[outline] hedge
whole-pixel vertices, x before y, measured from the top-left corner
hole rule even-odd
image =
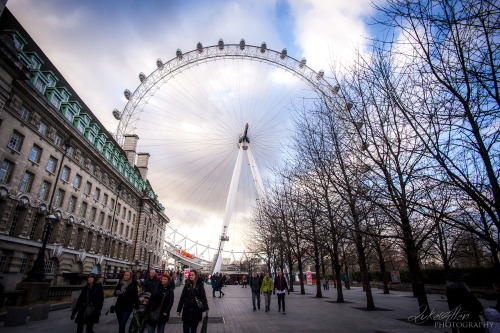
[[[497,274],[494,267],[470,267],[466,268],[451,268],[450,272],[455,273],[460,281],[467,283],[470,286],[492,288],[492,285],[495,274]],[[422,269],[423,278],[425,284],[446,284],[445,280],[447,273],[443,268],[434,268],[430,269]],[[400,270],[400,276],[403,283],[411,283],[411,278],[409,270]],[[377,281],[383,281],[381,271],[371,271],[369,274],[370,280]],[[353,281],[361,281],[361,274],[358,270],[353,273]],[[387,271],[387,280],[391,282],[390,271]]]

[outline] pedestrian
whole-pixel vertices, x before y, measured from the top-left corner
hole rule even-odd
[[[265,301],[266,312],[270,311],[271,294],[273,290],[273,281],[268,272],[266,274],[262,281],[260,291],[264,295]]]
[[[242,280],[242,288],[247,288],[247,275],[243,275]]]
[[[328,280],[325,276],[323,283],[324,290],[328,290],[329,289]]]
[[[151,293],[155,291],[160,282],[158,278],[157,274],[154,269],[150,269],[149,274],[149,275],[145,277],[144,281],[142,284],[142,292],[147,292]]]
[[[462,333],[473,332],[484,332],[484,329],[480,326],[481,322],[479,315],[483,310],[483,306],[472,293],[467,285],[462,282],[458,282],[457,276],[453,273],[449,273],[446,278],[446,286],[445,286],[448,305],[450,311],[456,311],[462,315],[460,316],[454,316],[451,321],[452,332],[458,332]]]
[[[72,312],[71,319],[75,319],[75,323],[77,323],[77,333],[82,333],[85,325],[86,325],[86,333],[93,333],[93,328],[94,324],[99,322],[99,319],[103,305],[104,299],[104,294],[102,284],[100,283],[98,275],[90,273],[87,279],[87,283],[82,289],[75,306]]]
[[[260,311],[260,296],[261,282],[259,277],[256,272],[253,272],[252,276],[250,277],[249,282],[252,294],[252,299],[253,311],[256,311],[256,308],[255,299],[257,299],[257,306]]]
[[[156,328],[158,333],[163,333],[167,322],[169,321],[170,312],[173,304],[175,284],[170,278],[169,273],[164,273],[160,282],[152,293],[146,309],[148,333],[154,333]]]
[[[500,333],[500,278],[496,277],[493,283],[493,287],[497,295],[497,302],[495,307],[489,307],[484,310],[484,315],[487,325],[488,329],[488,333]]]
[[[115,312],[118,320],[119,326],[119,333],[125,333],[126,324],[133,310],[139,308],[138,285],[137,281],[132,277],[132,272],[128,269],[124,274],[122,280],[119,281],[115,289],[114,295],[119,297],[118,298],[115,305]]]
[[[226,279],[225,275],[220,275],[217,281],[217,291],[219,291],[219,298],[220,298],[225,295],[222,291],[222,289],[225,285],[225,281]]]
[[[213,297],[216,297],[215,293],[217,289],[217,283],[218,277],[218,273],[214,273],[211,277],[211,284],[213,293]]]
[[[196,333],[197,327],[202,318],[202,312],[206,312],[207,316],[209,312],[208,304],[203,283],[198,279],[198,275],[196,271],[191,271],[182,292],[177,309],[177,315],[180,316],[182,311],[183,331],[185,333]]]
[[[284,276],[283,275],[281,270],[278,270],[278,275],[275,279],[274,283],[273,294],[277,294],[278,300],[278,312],[280,312],[282,307],[283,310],[282,314],[286,315],[285,306],[285,293],[289,292],[286,280]]]

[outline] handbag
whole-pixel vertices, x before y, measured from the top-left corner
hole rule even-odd
[[[161,309],[163,305],[163,303],[165,299],[166,294],[164,294],[164,295],[161,302],[159,307],[153,311],[150,311],[147,315],[147,322],[151,325],[156,325],[159,321],[159,320],[161,313]]]
[[[195,300],[198,307],[202,312],[205,311],[205,307],[203,303],[204,302],[201,302],[195,295]]]
[[[93,318],[95,314],[95,307],[91,305],[87,305],[86,309],[85,307],[84,318],[85,320],[92,319],[94,319]]]

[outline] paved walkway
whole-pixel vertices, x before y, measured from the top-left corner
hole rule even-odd
[[[373,289],[375,305],[383,310],[376,311],[365,311],[357,309],[366,306],[365,294],[360,287],[354,287],[349,290],[343,290],[346,303],[340,304],[335,303],[337,290],[332,288],[323,292],[323,299],[315,298],[316,286],[306,286],[305,295],[294,292],[286,296],[286,315],[277,312],[277,296],[273,296],[271,303],[271,312],[266,313],[262,304],[261,310],[253,311],[250,288],[241,288],[241,286],[229,286],[223,289],[226,295],[222,298],[213,298],[210,286],[205,285],[210,309],[210,317],[223,317],[224,323],[209,323],[208,332],[240,333],[253,332],[364,332],[383,333],[450,332],[449,328],[437,328],[433,326],[419,326],[407,322],[407,318],[419,315],[418,302],[409,292],[391,291],[390,295],[384,295],[380,289]],[[0,327],[1,333],[51,332],[76,332],[76,324],[70,320],[70,309],[51,311],[47,320],[32,322],[28,321],[26,325],[15,327]],[[116,317],[110,314],[101,316],[100,323],[94,327],[95,333],[116,332],[118,328]],[[171,314],[171,320],[166,327],[165,332],[182,332],[182,323],[175,313],[181,291],[180,287],[174,291],[176,297]],[[437,313],[448,311],[446,300],[443,295],[428,295],[430,306]],[[115,299],[106,299],[104,309],[108,309]],[[494,305],[494,301],[481,300],[484,305]]]

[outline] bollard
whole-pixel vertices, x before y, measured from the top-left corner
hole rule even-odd
[[[30,317],[30,321],[33,321],[44,320],[48,318],[50,310],[50,304],[38,304],[32,306]]]
[[[26,317],[27,317],[29,313],[29,309],[26,307],[9,307],[5,318],[4,326],[15,326],[24,325],[26,322]]]

